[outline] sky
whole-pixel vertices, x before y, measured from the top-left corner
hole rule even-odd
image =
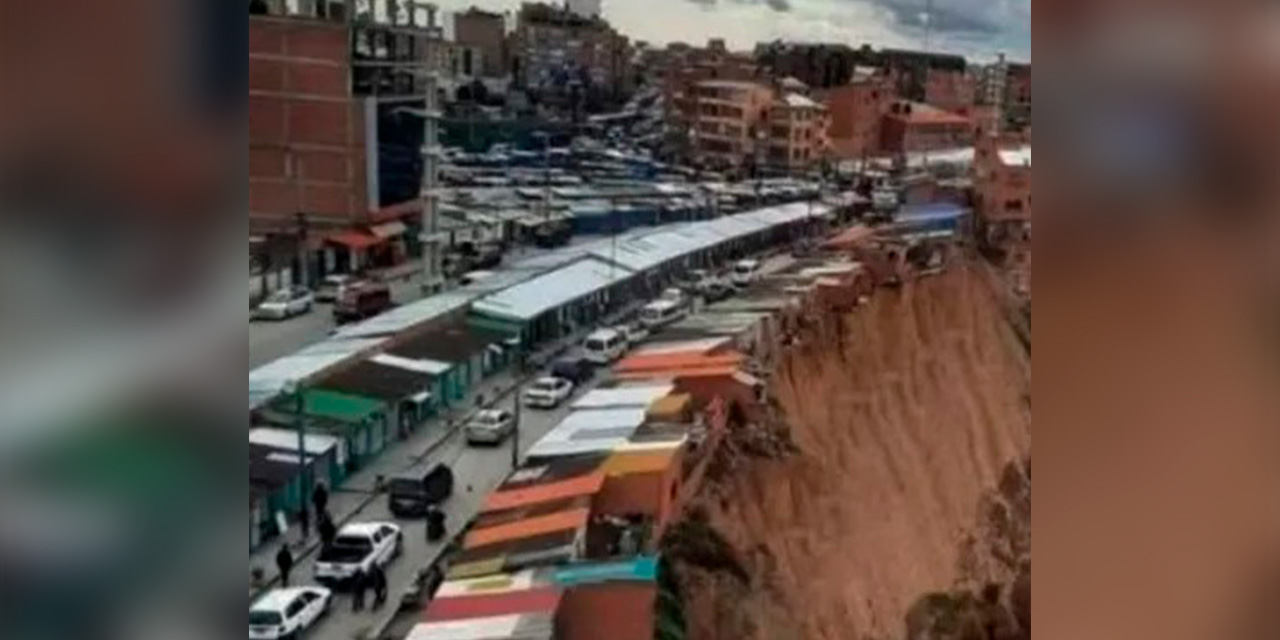
[[[618,30],[634,40],[644,40],[659,46],[675,40],[702,45],[711,37],[724,37],[733,50],[751,50],[756,43],[776,40],[843,43],[855,47],[868,43],[877,48],[924,48],[927,0],[603,0],[604,15]],[[1014,60],[1030,61],[1031,52],[1030,21],[1032,0],[933,0],[931,49],[961,54],[977,61],[993,60],[1001,51]],[[515,12],[521,0],[435,0],[444,11],[461,10],[473,5],[490,10]]]

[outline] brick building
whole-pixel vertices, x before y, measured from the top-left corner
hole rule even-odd
[[[821,168],[822,163],[830,158],[831,145],[828,134],[830,119],[827,108],[822,104],[806,96],[795,93],[786,93],[776,99],[770,109],[767,121],[767,150],[765,154],[765,169],[772,173],[797,174]]]
[[[830,119],[829,137],[833,155],[842,160],[857,160],[876,155],[880,151],[882,121],[895,100],[894,87],[888,77],[873,70],[868,70],[864,73],[857,74],[850,84],[828,90],[819,95],[827,107]]]
[[[299,214],[305,214],[316,229],[342,228],[361,221],[369,209],[366,194],[365,106],[352,96],[352,67],[347,24],[310,18],[283,16],[249,16],[249,215],[251,232],[297,232]]]
[[[1006,121],[1011,131],[1020,131],[1031,127],[1031,64],[1019,64],[1015,63],[1008,66],[1008,79],[1006,87],[1005,108]]]
[[[691,138],[694,159],[702,165],[715,169],[734,170],[745,169],[764,148],[759,146],[765,133],[763,128],[774,104],[774,91],[769,85],[744,81],[708,80],[696,84],[693,89],[691,112]]]
[[[495,78],[505,76],[509,73],[505,18],[502,14],[483,11],[474,6],[466,11],[454,14],[454,42],[461,47],[471,48],[479,53],[479,61],[472,63],[479,68],[469,75]]]
[[[971,121],[967,118],[923,103],[900,101],[892,105],[882,124],[882,150],[892,154],[904,154],[961,148],[973,144],[973,129]]]
[[[1031,206],[1031,149],[1029,136],[1006,135],[1002,136],[984,136],[977,141],[975,153],[974,172],[978,228],[980,236],[988,246],[1004,248],[1030,242]]]

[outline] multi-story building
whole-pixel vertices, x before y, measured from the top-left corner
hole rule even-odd
[[[1005,110],[1006,122],[1012,131],[1020,131],[1031,128],[1031,64],[1009,64],[1005,103]]]
[[[507,62],[507,43],[505,18],[502,14],[487,12],[471,6],[469,10],[453,14],[454,34],[454,41],[456,45],[473,49],[479,53],[479,61],[472,64],[478,65],[478,71],[472,75],[494,78],[506,76],[509,69]]]
[[[893,82],[875,69],[859,68],[850,84],[824,91],[820,96],[826,105],[831,121],[829,132],[833,156],[845,160],[864,160],[879,153],[881,144],[881,123],[895,99]]]
[[[760,68],[747,56],[728,51],[723,40],[711,40],[706,47],[695,47],[681,43],[674,43],[664,49],[648,51],[641,62],[647,76],[660,87],[664,100],[668,152],[679,161],[688,161],[693,150],[692,132],[696,114],[695,88],[703,81],[757,81],[760,77]]]
[[[780,77],[790,76],[798,79],[814,89],[828,89],[843,86],[851,81],[857,67],[877,65],[877,55],[868,45],[856,50],[842,44],[812,44],[773,42],[756,46],[755,59],[760,65],[769,69],[773,75]]]
[[[953,110],[973,104],[973,84],[967,73],[967,62],[964,57],[948,54],[895,50],[885,50],[879,53],[879,65],[894,79],[898,96],[903,100],[926,103],[945,110]]]
[[[882,150],[895,155],[954,149],[973,145],[973,130],[971,121],[963,116],[942,110],[927,104],[900,100],[892,105],[882,124]]]
[[[513,70],[517,84],[532,90],[549,99],[582,97],[587,102],[597,99],[619,100],[630,91],[632,82],[630,48],[628,39],[617,32],[604,19],[583,17],[561,7],[540,3],[525,3],[519,12],[516,30],[512,38]]]
[[[793,174],[822,169],[824,163],[830,160],[831,145],[828,134],[830,119],[827,108],[821,103],[799,93],[783,93],[770,107],[767,123],[767,149],[764,160],[764,168],[767,172]]]
[[[743,169],[758,162],[757,154],[763,152],[767,134],[763,126],[771,111],[774,101],[774,91],[769,85],[745,81],[708,80],[695,84],[692,93],[690,137],[695,161],[710,168],[733,170]]]
[[[1020,135],[984,136],[977,141],[973,168],[976,196],[978,231],[987,246],[1005,248],[1030,243],[1031,205],[1031,149],[1029,137]]]

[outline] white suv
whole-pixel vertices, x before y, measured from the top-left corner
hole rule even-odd
[[[249,608],[249,640],[269,640],[296,639],[326,613],[332,600],[331,590],[321,587],[280,588],[269,592]]]

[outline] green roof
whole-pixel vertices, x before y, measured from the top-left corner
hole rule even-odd
[[[309,389],[304,392],[304,413],[309,416],[324,418],[350,423],[360,423],[383,411],[385,407],[383,402],[365,397],[321,389]]]

